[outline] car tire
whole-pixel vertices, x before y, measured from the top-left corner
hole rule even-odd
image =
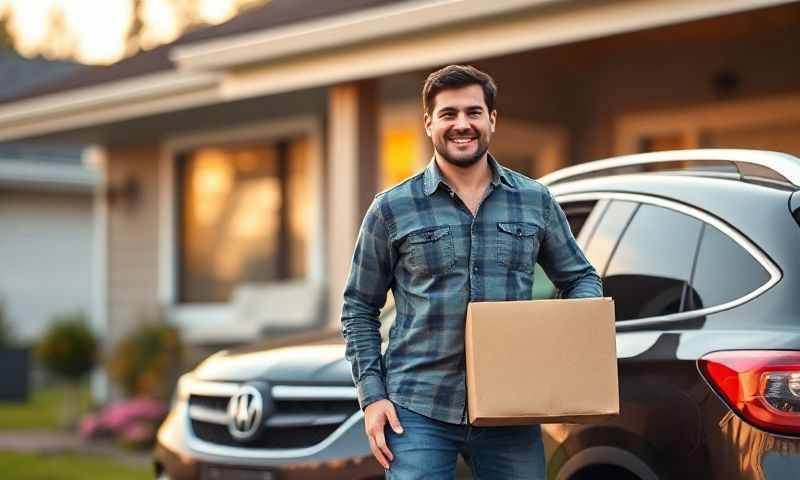
[[[580,470],[573,475],[569,477],[569,480],[603,480],[607,479],[622,480],[642,480],[638,476],[626,469],[615,465],[602,464],[600,465],[594,465],[586,467]]]

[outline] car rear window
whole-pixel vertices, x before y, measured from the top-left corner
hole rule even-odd
[[[757,289],[769,280],[769,273],[754,257],[735,241],[713,226],[705,224],[694,274],[692,281],[693,294],[689,300],[688,309],[697,309],[722,304],[739,298]]]
[[[651,205],[641,205],[625,230],[609,262],[604,279],[604,295],[614,297],[618,322],[628,320],[673,314],[682,311],[684,296],[691,274],[702,225],[700,221],[674,210]]]

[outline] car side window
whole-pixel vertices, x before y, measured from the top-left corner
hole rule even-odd
[[[700,221],[674,210],[650,205],[640,205],[636,211],[613,252],[604,276],[604,294],[615,299],[617,321],[623,321],[678,313],[683,309],[702,226]]]
[[[594,233],[589,240],[585,253],[588,259],[601,275],[604,271],[613,252],[622,234],[639,205],[637,202],[614,200],[608,207],[602,217]]]
[[[687,310],[691,310],[718,305],[737,299],[757,289],[769,280],[769,274],[763,266],[741,246],[728,236],[712,225],[704,224],[703,233],[692,283],[694,294],[687,298]]]
[[[566,216],[572,232],[573,236],[577,238],[587,219],[598,202],[593,200],[591,201],[564,202],[561,206]],[[557,290],[540,265],[537,263],[534,268],[534,274],[533,299],[547,299],[556,298]]]

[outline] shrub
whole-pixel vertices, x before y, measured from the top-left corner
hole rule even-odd
[[[35,357],[45,368],[54,374],[75,383],[91,371],[97,361],[97,339],[88,325],[86,315],[82,312],[54,315],[49,327],[35,349]]]
[[[35,356],[45,369],[57,376],[67,380],[72,387],[65,392],[62,418],[61,423],[65,429],[72,429],[75,425],[80,413],[80,402],[79,381],[93,369],[97,359],[97,339],[90,328],[85,314],[80,312],[56,315],[52,319],[50,325],[42,338],[35,347]]]
[[[178,330],[174,327],[158,321],[146,321],[119,341],[112,353],[109,364],[109,373],[112,379],[122,387],[127,395],[132,396],[141,395],[164,400],[168,399],[180,371],[183,350]]]
[[[13,336],[12,327],[10,323],[5,314],[4,306],[0,303],[0,348],[6,347],[10,347],[14,342]]]

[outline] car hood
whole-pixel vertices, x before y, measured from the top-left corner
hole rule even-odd
[[[203,361],[195,370],[193,376],[199,380],[235,382],[258,380],[265,380],[275,384],[353,385],[349,364],[344,358],[345,346],[341,343],[331,343],[329,344],[295,346],[266,350],[222,351]]]

